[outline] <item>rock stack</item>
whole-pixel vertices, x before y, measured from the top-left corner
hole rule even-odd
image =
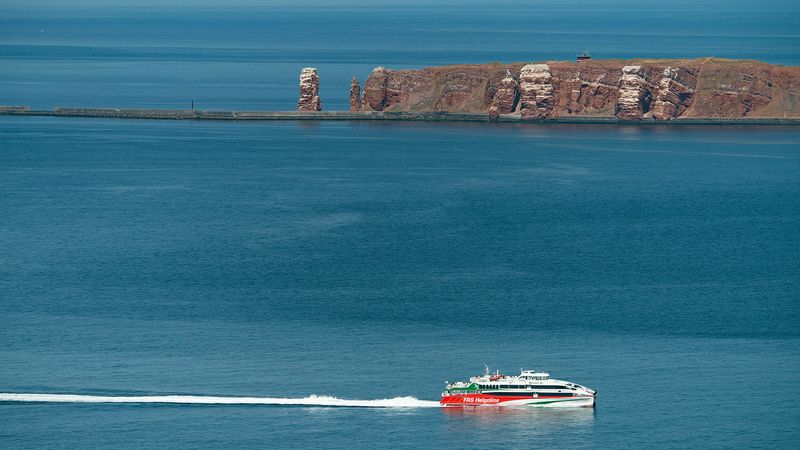
[[[663,71],[662,78],[658,84],[658,93],[654,102],[653,117],[659,120],[667,120],[679,116],[691,105],[696,84],[696,71],[689,69],[668,67]]]
[[[358,79],[354,76],[351,81],[350,96],[350,111],[355,112],[360,111],[361,107],[360,89],[360,85]]]
[[[520,74],[519,91],[520,89],[520,112],[523,119],[543,119],[553,116],[554,110],[554,100],[551,70],[547,64],[529,64],[522,67]]]
[[[303,68],[300,75],[300,97],[298,102],[297,111],[300,112],[313,112],[322,110],[321,103],[319,96],[319,79],[316,68]]]
[[[622,76],[619,83],[619,92],[615,109],[615,114],[619,119],[626,120],[640,120],[648,110],[653,96],[648,88],[648,83],[646,79],[646,73],[642,66],[634,65],[622,67]]]
[[[488,113],[493,116],[497,116],[501,114],[507,114],[511,113],[515,110],[519,96],[519,86],[518,82],[513,76],[510,70],[507,70],[506,76],[501,81],[497,91],[494,96]]]

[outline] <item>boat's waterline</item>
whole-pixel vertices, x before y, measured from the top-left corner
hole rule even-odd
[[[595,403],[594,397],[547,398],[532,398],[500,399],[489,397],[467,397],[458,398],[450,397],[444,398],[441,402],[443,406],[452,407],[468,407],[483,406],[506,407],[518,407],[522,406],[529,407],[593,407]]]

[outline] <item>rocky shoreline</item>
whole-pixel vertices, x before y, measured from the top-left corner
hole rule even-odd
[[[394,70],[376,67],[362,85],[356,77],[352,78],[349,90],[349,111],[324,111],[319,94],[320,76],[316,68],[302,68],[299,79],[299,97],[295,112],[138,109],[57,107],[52,110],[34,110],[26,106],[0,106],[0,115],[193,120],[378,120],[488,122],[730,124],[800,124],[800,67],[773,65],[756,61],[703,58],[692,60],[591,60],[504,64],[457,65],[409,70]]]

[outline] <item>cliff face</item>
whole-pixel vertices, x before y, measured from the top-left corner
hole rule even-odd
[[[662,73],[661,81],[659,81],[657,93],[653,110],[653,115],[656,119],[665,120],[682,115],[692,103],[693,95],[697,85],[697,70],[689,67],[683,67],[679,68],[667,67]]]
[[[649,81],[649,74],[642,66],[637,65],[633,66],[623,66],[619,83],[615,110],[615,114],[618,118],[628,120],[637,120],[642,119],[643,115],[650,110],[652,99],[653,86]]]
[[[649,119],[666,120],[678,117],[707,117],[730,118],[755,117],[800,117],[800,67],[782,67],[759,62],[705,58],[694,60],[593,60],[578,62],[553,62],[534,64],[509,64],[461,65],[425,68],[420,70],[392,70],[381,67],[375,69],[364,83],[361,111],[441,111],[459,113],[487,113],[493,115],[519,113],[523,119],[535,120],[562,116],[603,116],[629,120]]]
[[[508,114],[515,111],[519,97],[519,83],[513,76],[510,70],[507,70],[505,76],[491,95],[492,100],[489,109],[489,113],[493,115]]]
[[[554,102],[554,92],[553,81],[550,67],[546,64],[529,64],[521,68],[520,73],[520,112],[523,118],[530,119],[538,119],[550,117],[555,115]]]
[[[300,96],[298,101],[297,110],[299,112],[305,112],[322,111],[321,102],[319,96],[319,77],[315,68],[303,68],[300,75]]]

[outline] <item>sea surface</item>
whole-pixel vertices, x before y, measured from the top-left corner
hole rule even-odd
[[[0,116],[0,448],[203,448],[421,448],[653,448],[798,448],[800,434],[800,127],[782,127],[300,122],[205,122],[18,117]],[[601,57],[736,57],[799,65],[798,7],[790,2],[678,2],[674,4],[508,3],[502,8],[475,2],[465,5],[231,7],[81,7],[13,5],[0,14],[0,104],[183,107],[192,99],[210,109],[292,110],[301,66],[319,67],[325,109],[345,109],[350,76],[365,77],[374,66],[407,67],[464,62],[568,59],[585,47]],[[597,408],[459,410],[435,406],[444,383],[479,374],[485,365],[510,373],[533,367],[598,390]]]

